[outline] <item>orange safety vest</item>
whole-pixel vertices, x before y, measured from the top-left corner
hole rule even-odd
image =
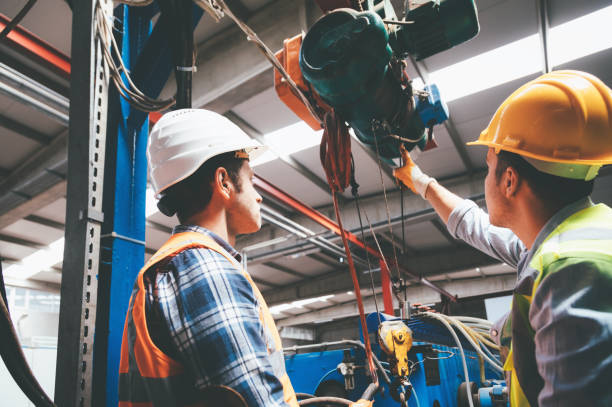
[[[145,299],[146,293],[143,280],[144,273],[157,264],[188,248],[199,247],[206,248],[220,253],[241,272],[251,285],[259,306],[259,316],[264,328],[266,342],[271,364],[275,375],[283,386],[284,400],[292,407],[298,406],[295,393],[285,369],[281,340],[276,326],[263,297],[250,276],[233,257],[209,236],[195,232],[176,233],[154,254],[140,271],[132,293],[124,327],[119,374],[119,407],[149,407],[160,406],[169,407],[173,406],[190,407],[204,406],[206,401],[202,399],[202,394],[193,384],[192,378],[188,377],[182,364],[168,356],[154,344],[147,329],[145,311]]]

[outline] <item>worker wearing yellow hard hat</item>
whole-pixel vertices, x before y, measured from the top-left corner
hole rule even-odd
[[[594,204],[590,197],[595,179],[601,166],[612,163],[612,90],[596,77],[579,71],[555,71],[524,84],[503,102],[478,140],[467,144],[488,146],[488,172],[484,182],[487,214],[472,201],[462,199],[422,172],[404,150],[405,166],[394,171],[396,178],[428,201],[446,223],[450,233],[502,262],[517,268],[518,277],[509,314],[492,332],[506,357],[504,367],[509,378],[511,406],[612,406],[612,253],[612,209],[603,204]]]

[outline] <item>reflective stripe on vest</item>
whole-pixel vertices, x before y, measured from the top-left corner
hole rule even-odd
[[[150,336],[146,325],[144,273],[158,263],[188,248],[199,247],[211,249],[221,254],[237,268],[250,283],[259,306],[259,316],[265,331],[265,340],[274,373],[282,385],[285,401],[292,407],[298,407],[295,393],[285,370],[281,339],[273,319],[259,290],[249,275],[233,257],[210,237],[195,231],[175,234],[154,254],[140,271],[132,293],[124,327],[119,374],[119,407],[187,406],[191,407],[202,406],[202,402],[198,401],[199,393],[192,383],[191,379],[185,375],[182,364],[168,356],[155,345]]]
[[[510,399],[511,407],[529,407],[538,405],[538,396],[545,382],[538,373],[535,352],[534,331],[529,321],[529,312],[532,301],[541,281],[551,272],[549,266],[555,261],[566,258],[577,257],[599,258],[612,261],[612,210],[602,203],[582,210],[570,216],[557,227],[544,241],[537,250],[527,268],[523,273],[514,291],[512,303],[511,320],[506,323],[511,325],[512,341],[509,355],[504,365],[504,370],[511,372]]]

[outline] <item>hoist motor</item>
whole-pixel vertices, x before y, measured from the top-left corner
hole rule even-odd
[[[433,126],[448,120],[448,109],[435,85],[428,85],[422,90],[413,90],[411,82],[405,73],[403,58],[411,55],[418,60],[446,50],[475,36],[479,29],[474,0],[445,0],[431,1],[407,12],[402,21],[392,25],[388,19],[394,20],[395,16],[387,2],[373,2],[368,0],[361,5],[371,8],[361,12],[351,8],[334,9],[319,19],[303,38],[288,40],[300,43],[299,62],[305,92],[322,112],[332,107],[352,128],[360,141],[379,152],[383,158],[391,159],[399,156],[399,147],[402,142],[409,151],[417,146],[424,150],[431,139]],[[280,97],[299,116],[308,123],[309,113],[297,103],[288,101],[278,89],[283,85],[277,82],[276,87]],[[290,56],[285,54],[285,65],[291,64]]]

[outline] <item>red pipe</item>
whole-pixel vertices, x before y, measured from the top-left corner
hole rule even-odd
[[[285,204],[331,231],[335,233],[339,236],[341,235],[341,230],[338,224],[331,219],[314,209],[304,204],[273,185],[259,176],[255,175],[254,180],[254,185],[279,201]],[[380,253],[372,248],[366,245],[355,235],[346,230],[345,232],[346,238],[353,243],[365,250],[366,250],[375,257],[380,258]]]
[[[255,186],[279,201],[284,203],[295,210],[340,236],[342,235],[340,226],[332,220],[318,211],[290,196],[259,176],[255,175],[253,182]],[[353,234],[345,230],[345,238],[360,247],[379,259],[381,272],[382,291],[386,314],[394,315],[389,271],[385,265],[385,263],[378,251],[373,249],[360,240]]]
[[[18,24],[9,33],[5,39],[5,43],[15,50],[26,54],[33,59],[44,64],[57,73],[69,79],[71,69],[70,58],[52,46]],[[0,32],[9,24],[11,20],[3,14],[0,14]]]

